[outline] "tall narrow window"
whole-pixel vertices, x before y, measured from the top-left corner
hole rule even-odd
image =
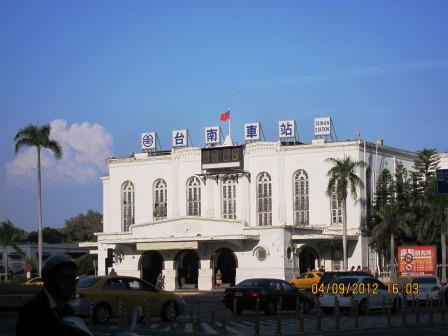
[[[153,189],[153,212],[154,220],[161,220],[167,218],[167,186],[166,182],[162,179],[158,179],[154,182]]]
[[[309,224],[309,187],[308,174],[303,170],[298,170],[294,175],[293,179],[294,181],[294,224],[297,226],[304,226]]]
[[[121,190],[122,220],[122,231],[129,231],[130,225],[134,224],[135,210],[134,206],[135,202],[134,189],[132,182],[128,181],[123,183]]]
[[[257,210],[258,226],[265,226],[272,225],[272,197],[271,178],[269,174],[264,172],[257,175]]]
[[[222,213],[224,218],[231,219],[236,219],[236,184],[234,179],[230,178],[225,178],[222,182]]]
[[[342,216],[342,206],[341,202],[338,201],[337,196],[336,190],[336,186],[333,186],[331,192],[331,210],[332,224],[342,224],[343,221]]]
[[[201,186],[200,181],[198,177],[190,177],[187,182],[187,216],[201,216]]]

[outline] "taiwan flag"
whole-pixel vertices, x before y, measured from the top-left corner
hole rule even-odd
[[[220,118],[221,121],[226,121],[230,119],[230,111],[225,112],[221,113]]]

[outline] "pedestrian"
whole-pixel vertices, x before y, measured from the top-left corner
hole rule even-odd
[[[357,272],[361,272],[362,270],[361,265],[358,265],[356,270]]]
[[[325,268],[324,265],[321,265],[320,269],[319,267],[319,272],[325,272]]]
[[[114,268],[112,268],[109,273],[109,276],[117,276],[117,274]]]
[[[355,267],[356,266],[351,266],[351,267],[350,271],[354,271]]]
[[[216,286],[219,287],[223,286],[222,285],[222,274],[220,270],[221,269],[218,269],[215,275],[216,282]]]
[[[53,335],[57,336],[86,335],[86,333],[74,329],[63,323],[63,317],[68,316],[74,316],[74,312],[68,302],[74,294],[76,289],[76,265],[74,261],[70,256],[63,254],[56,254],[49,257],[45,262],[42,268],[43,289],[34,297],[20,308],[16,328],[16,336],[46,336]]]

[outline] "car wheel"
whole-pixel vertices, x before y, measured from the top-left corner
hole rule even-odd
[[[161,314],[160,318],[161,316],[162,321],[166,322],[170,321],[170,320],[172,305],[173,303],[174,311],[174,320],[177,318],[179,311],[177,303],[174,301],[167,301],[162,308]]]
[[[274,315],[276,313],[277,309],[277,304],[273,301],[269,301],[266,305],[265,310],[265,314],[268,315]]]
[[[368,300],[365,299],[361,300],[361,301],[358,306],[358,311],[359,315],[366,315],[367,313],[367,301]]]
[[[94,321],[99,324],[106,324],[109,320],[111,316],[111,309],[109,305],[105,303],[101,303],[97,305],[96,305],[93,312]]]
[[[392,312],[395,313],[400,313],[401,309],[401,300],[398,298],[396,298],[393,303]]]

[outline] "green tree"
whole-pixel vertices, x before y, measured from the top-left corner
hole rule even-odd
[[[327,175],[329,179],[326,192],[331,198],[332,189],[336,191],[338,202],[342,205],[343,219],[343,255],[344,269],[348,269],[347,246],[347,211],[346,202],[349,192],[356,201],[357,197],[357,188],[363,189],[364,185],[358,174],[358,169],[365,169],[367,165],[364,161],[354,161],[349,157],[346,156],[341,159],[330,158],[326,160],[333,164],[333,167],[328,171]]]
[[[407,170],[399,160],[396,164],[396,168],[395,170],[393,187],[394,199],[398,206],[400,210],[405,211],[409,211],[413,208],[410,206],[412,190],[412,182],[410,178]]]
[[[22,229],[16,227],[8,218],[0,222],[0,243],[3,248],[3,255],[2,255],[5,272],[8,272],[8,260],[7,247],[12,246],[16,251],[18,248],[17,243],[24,241],[26,236],[26,232]]]
[[[417,202],[420,211],[419,216],[417,232],[417,239],[420,241],[427,241],[432,242],[431,238],[440,235],[442,255],[442,264],[446,266],[446,235],[448,232],[448,215],[445,211],[446,206],[446,199],[437,194],[436,187],[435,173],[439,166],[440,156],[435,149],[429,149],[425,148],[417,152],[417,157],[414,162],[415,178],[414,186]],[[444,266],[442,273],[442,281],[446,283],[446,270]]]
[[[93,210],[88,210],[86,214],[80,214],[74,217],[65,220],[63,231],[66,235],[68,241],[76,242],[85,241],[91,241],[95,240],[94,232],[102,232],[102,214]]]
[[[408,222],[413,220],[412,214],[406,213],[402,213],[396,201],[389,204],[383,205],[377,212],[378,221],[374,228],[373,227],[371,238],[373,242],[383,242],[385,237],[390,237],[390,255],[391,277],[391,282],[396,278],[395,271],[395,259],[394,255],[395,249],[395,237],[404,235],[407,236],[411,236],[412,232]]]
[[[442,254],[442,265],[446,265],[446,235],[448,232],[448,215],[446,211],[448,207],[448,199],[446,196],[438,194],[436,184],[436,178],[431,176],[421,195],[419,205],[421,215],[419,219],[416,234],[417,242],[424,244],[432,244],[440,237],[441,250]],[[446,270],[444,266],[442,270],[442,282],[446,282]]]
[[[66,242],[66,237],[62,229],[51,228],[49,227],[45,227],[42,232],[43,236],[43,242],[49,244],[55,244],[62,243]],[[37,243],[38,241],[38,232],[34,231],[30,232],[29,231],[26,241],[30,243]]]
[[[18,131],[14,138],[15,144],[15,153],[18,153],[22,147],[36,147],[37,153],[37,172],[38,180],[37,178],[38,209],[38,255],[39,275],[41,275],[42,261],[42,231],[43,227],[42,214],[42,200],[41,177],[41,153],[42,149],[47,149],[54,154],[57,159],[62,159],[63,151],[61,145],[56,141],[50,138],[51,127],[49,124],[41,126],[31,124]]]
[[[394,185],[394,180],[392,174],[387,169],[383,169],[379,175],[376,186],[375,196],[374,209],[378,209],[382,207],[382,205],[390,203],[390,202],[393,197]]]
[[[429,149],[425,148],[417,152],[417,157],[414,161],[413,169],[414,169],[416,177],[419,182],[420,190],[423,191],[424,187],[429,183],[430,178],[435,176],[435,172],[438,167],[440,161],[440,157],[438,154],[436,149]]]

